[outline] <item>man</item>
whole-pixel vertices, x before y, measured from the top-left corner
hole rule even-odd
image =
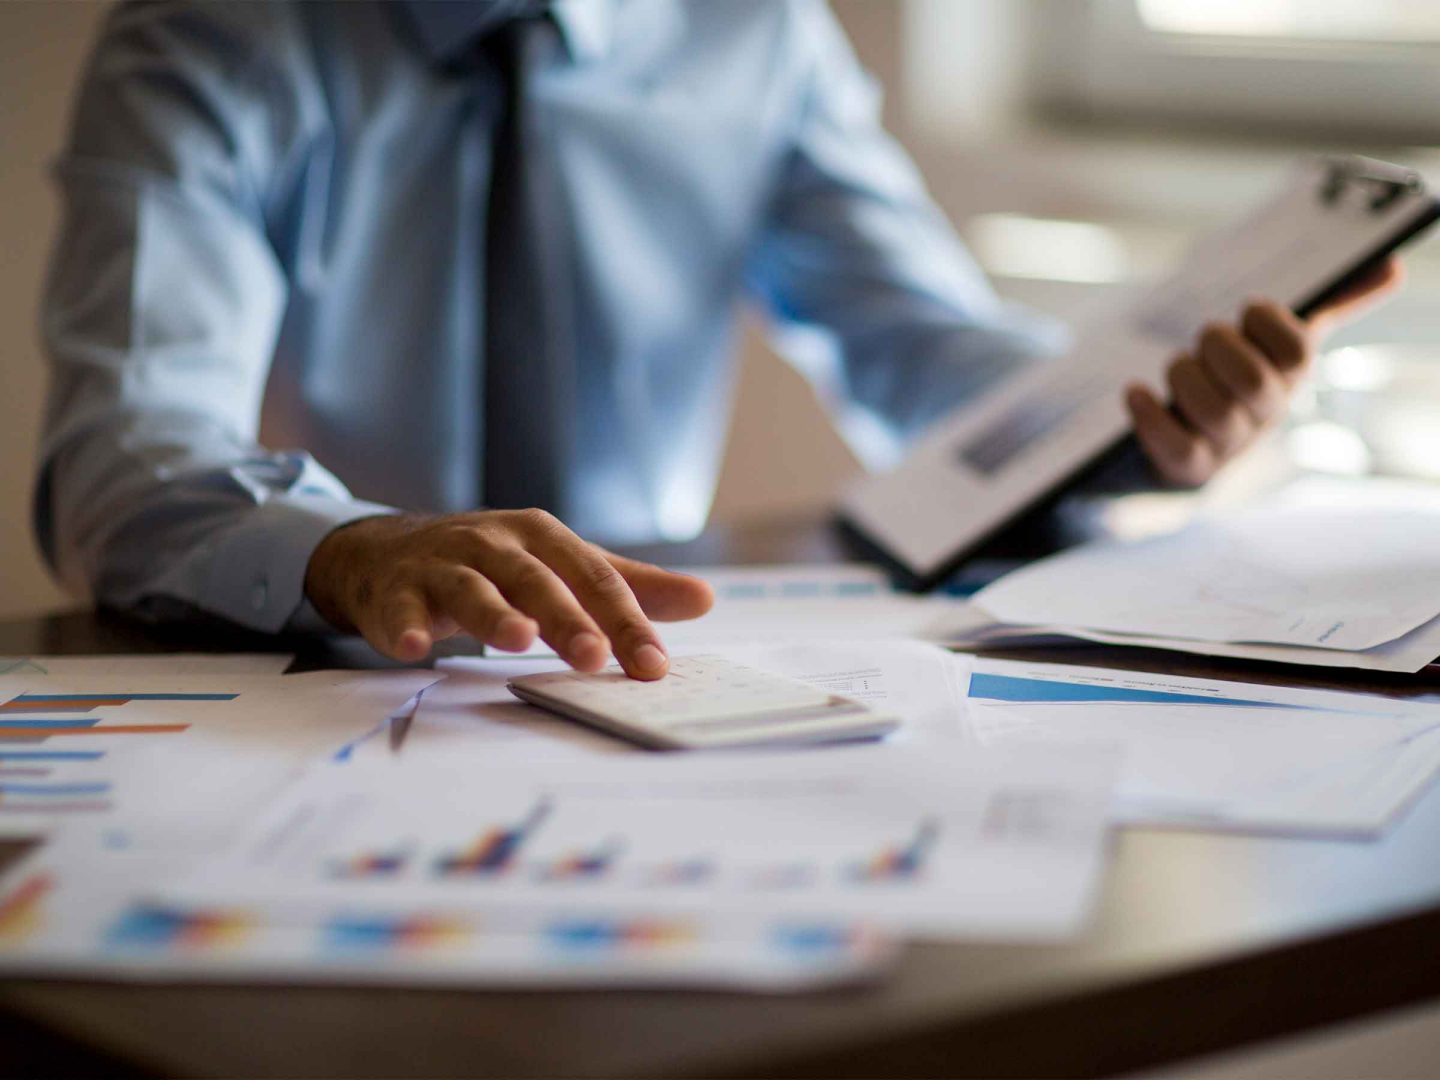
[[[41,544],[63,578],[107,603],[158,618],[200,611],[265,631],[331,627],[362,632],[380,651],[411,661],[460,628],[501,649],[521,649],[538,633],[575,667],[593,671],[614,654],[633,677],[659,678],[667,660],[649,619],[696,617],[711,603],[704,583],[614,556],[575,535],[630,541],[691,532],[704,521],[726,426],[733,301],[744,295],[782,324],[823,331],[847,400],[902,438],[1056,345],[1050,329],[997,301],[877,119],[876,94],[819,0],[476,0],[450,3],[139,4],[114,11],[88,65],[58,177],[66,210],[43,315],[54,378],[35,509]],[[1313,331],[1273,304],[1257,303],[1174,362],[1166,397],[1136,386],[1127,398],[1139,440],[1163,479],[1199,484],[1277,414],[1310,357]],[[264,450],[256,442],[266,380],[286,442],[312,452]],[[1393,266],[1356,292],[1368,296],[1394,281]],[[331,463],[365,502],[316,461]]]

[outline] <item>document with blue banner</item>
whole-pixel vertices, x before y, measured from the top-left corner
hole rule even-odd
[[[1142,672],[981,658],[975,660],[967,694],[966,720],[972,734],[982,745],[1073,744],[1120,746],[1124,753],[1112,816],[1128,824],[1360,837],[1374,836],[1421,792],[1440,768],[1440,706],[1368,695],[1281,687]]]

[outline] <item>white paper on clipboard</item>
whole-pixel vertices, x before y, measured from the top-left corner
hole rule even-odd
[[[1129,430],[1121,388],[1134,379],[1161,386],[1165,367],[1209,320],[1234,320],[1247,300],[1262,295],[1299,309],[1350,272],[1420,231],[1436,217],[1437,203],[1416,174],[1382,163],[1359,159],[1317,159],[1300,164],[1279,191],[1239,221],[1201,240],[1174,274],[1079,332],[1069,354],[1028,372],[936,425],[897,469],[862,479],[842,500],[842,517],[924,585],[935,584],[967,551],[1092,462]]]

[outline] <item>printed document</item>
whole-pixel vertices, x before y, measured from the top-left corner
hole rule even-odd
[[[1104,823],[1117,763],[1111,750],[1025,748],[940,755],[917,750],[878,755],[844,748],[783,754],[649,755],[548,761],[543,768],[520,769],[502,760],[486,768],[476,757],[366,762],[320,768],[252,823],[224,853],[155,892],[157,903],[260,903],[270,909],[327,910],[342,902],[373,911],[422,909],[461,913],[576,908],[683,916],[704,914],[873,923],[888,932],[956,937],[1053,938],[1077,931],[1089,910],[1103,861]]]
[[[1435,578],[1436,552],[1440,550],[1440,513],[1398,510],[1357,513],[1340,510],[1267,508],[1197,522],[1178,533],[1135,542],[1098,541],[1037,561],[1000,579],[977,594],[973,602],[1001,622],[1087,628],[1106,632],[1222,642],[1262,643],[1353,651],[1366,650],[1395,640],[1440,615],[1440,592],[1418,586]]]
[[[1287,688],[1132,671],[985,659],[975,660],[968,692],[967,724],[984,745],[1092,744],[1118,746],[1124,755],[1115,803],[1116,820],[1131,824],[1174,825],[1212,829],[1365,837],[1375,835],[1422,791],[1440,768],[1440,706],[1367,695]]]

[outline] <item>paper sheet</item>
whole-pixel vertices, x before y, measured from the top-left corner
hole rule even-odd
[[[163,821],[194,798],[204,814],[206,784],[229,791],[219,780],[230,755],[251,751],[283,768],[332,751],[375,727],[439,677],[432,672],[390,671],[382,672],[318,672],[291,676],[125,674],[66,676],[23,673],[0,676],[0,836],[30,836],[78,823],[93,827],[113,821],[118,829],[132,804],[142,820]]]
[[[1440,706],[1370,696],[1074,666],[982,659],[973,662],[966,719],[979,741],[988,745],[1098,744],[1120,746],[1125,754],[1115,805],[1117,819],[1129,823],[1359,837],[1374,835],[1428,783],[1440,766]]]
[[[1353,651],[1295,646],[1214,642],[1149,635],[1120,634],[1083,628],[1041,624],[1020,626],[999,622],[978,608],[957,609],[941,629],[943,641],[952,648],[970,650],[979,649],[1053,647],[1091,642],[1138,648],[1154,648],[1205,656],[1215,656],[1284,664],[1409,673],[1418,672],[1440,657],[1440,616],[1396,639],[1366,651]]]
[[[775,600],[856,599],[890,594],[893,590],[888,575],[877,566],[863,563],[820,563],[816,564],[768,564],[677,567],[680,572],[703,578],[713,586],[718,604],[739,601]]]
[[[1440,615],[1440,593],[1416,585],[1435,578],[1435,552],[1440,549],[1440,513],[1379,509],[1363,513],[1317,508],[1260,509],[1198,522],[1175,534],[1133,542],[1105,541],[1091,543],[1030,564],[983,589],[972,599],[1000,622],[1081,628],[1116,633],[1220,642],[1260,643],[1351,651],[1368,650],[1401,637]]]
[[[231,848],[191,874],[157,888],[155,900],[185,904],[257,902],[273,910],[324,911],[343,901],[374,911],[416,909],[467,913],[580,905],[668,914],[872,921],[887,931],[963,937],[1052,938],[1078,930],[1087,912],[1102,863],[1104,821],[1116,761],[1111,753],[1025,747],[1023,753],[996,752],[875,754],[844,749],[785,754],[660,755],[546,762],[544,768],[481,767],[474,757],[358,763],[318,770],[252,825]]]
[[[0,970],[10,975],[153,980],[328,982],[527,986],[677,985],[785,992],[873,976],[894,957],[894,943],[860,924],[774,920],[735,920],[582,909],[541,913],[514,911],[477,917],[414,910],[371,913],[347,903],[307,920],[273,914],[259,906],[228,903],[201,908],[145,903],[140,896],[156,882],[184,870],[187,860],[173,852],[114,850],[90,835],[69,835],[20,863],[0,881]]]
[[[1392,641],[1360,652],[1291,646],[1210,642],[1199,642],[1183,639],[1116,634],[1080,629],[1069,630],[1069,636],[1106,644],[1159,648],[1194,654],[1300,665],[1409,673],[1418,672],[1440,657],[1440,616]]]
[[[178,676],[219,674],[283,674],[294,660],[294,653],[272,653],[183,653],[161,654],[40,655],[25,657],[0,657],[0,675],[47,675],[71,678],[96,678],[139,675]]]

